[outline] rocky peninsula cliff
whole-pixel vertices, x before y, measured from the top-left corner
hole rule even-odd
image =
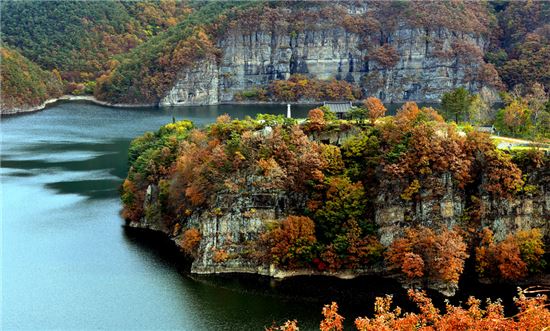
[[[284,118],[237,121],[221,119],[207,129],[195,130],[190,123],[169,124],[158,132],[136,139],[130,151],[130,172],[123,188],[124,216],[130,226],[164,232],[193,259],[192,272],[202,274],[240,272],[282,277],[307,274],[324,274],[345,278],[374,273],[400,278],[409,286],[416,284],[436,289],[447,294],[454,293],[466,259],[474,260],[480,278],[496,281],[514,281],[540,271],[544,265],[527,261],[527,255],[534,254],[537,261],[542,261],[544,243],[548,244],[550,204],[548,157],[537,153],[511,156],[498,150],[484,135],[474,132],[458,134],[427,107],[420,110],[410,102],[400,110],[395,118],[388,117],[375,126],[321,121],[311,117],[301,127]],[[513,244],[517,256],[500,259],[495,252],[504,243]],[[417,273],[407,273],[406,259],[399,254],[422,259]],[[514,277],[500,271],[514,257],[522,267]],[[523,239],[538,247],[537,252],[525,252]],[[420,117],[427,116],[423,121],[403,123],[406,116]],[[454,268],[443,273],[440,260]]]

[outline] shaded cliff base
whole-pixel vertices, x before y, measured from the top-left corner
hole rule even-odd
[[[390,272],[380,264],[360,270],[320,271],[309,269],[286,270],[242,263],[215,265],[204,266],[199,264],[193,264],[193,259],[183,253],[177,237],[172,237],[167,230],[147,227],[140,223],[133,222],[125,226],[125,235],[135,243],[152,251],[156,259],[175,267],[180,273],[199,281],[231,289],[235,284],[246,287],[245,291],[254,291],[263,295],[286,296],[296,296],[302,299],[323,302],[337,301],[341,302],[370,303],[364,306],[370,308],[375,298],[388,294],[393,294],[399,306],[412,309],[416,307],[409,300],[406,292],[407,288],[421,288],[427,291],[436,304],[442,308],[447,300],[454,304],[467,301],[468,297],[502,299],[506,307],[511,309],[506,313],[513,316],[517,311],[512,299],[517,293],[517,287],[526,288],[532,286],[542,286],[550,288],[550,268],[547,266],[544,272],[513,282],[496,281],[485,278],[478,278],[473,259],[468,259],[457,287],[448,291],[445,284],[430,284],[426,287],[422,287],[417,283],[401,283],[398,274]],[[543,256],[548,261],[550,253]]]
[[[343,279],[319,274],[307,276],[303,275],[290,275],[283,279],[277,279],[256,274],[231,272],[205,275],[191,273],[191,260],[182,253],[174,241],[163,232],[126,226],[124,230],[124,236],[131,243],[152,256],[155,260],[176,270],[183,276],[206,285],[221,288],[232,291],[242,292],[285,300],[299,301],[315,307],[334,301],[339,302],[341,311],[347,316],[357,316],[361,314],[373,315],[373,303],[376,297],[381,297],[387,294],[392,294],[395,304],[407,311],[411,311],[417,308],[408,298],[406,291],[396,279],[375,275],[357,275],[352,279]],[[433,290],[426,290],[438,308],[444,309],[446,300],[455,305],[466,302],[469,296],[474,296],[479,299],[502,299],[507,317],[516,314],[517,310],[512,299],[517,295],[517,286],[524,288],[530,285],[543,285],[550,286],[550,275],[546,274],[527,280],[519,284],[483,284],[475,280],[475,276],[468,267],[460,279],[459,289],[453,297],[449,298]]]

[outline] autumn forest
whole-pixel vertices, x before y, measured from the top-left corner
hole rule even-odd
[[[24,117],[11,115],[50,108],[57,124],[65,103],[92,110],[69,122],[76,127],[61,132],[69,137],[81,124],[91,131],[117,123],[146,123],[134,130],[131,138],[118,136],[93,148],[88,133],[80,133],[71,148],[87,148],[85,157],[48,155],[49,172],[76,166],[84,175],[104,157],[116,165],[117,151],[96,157],[107,148],[124,148],[122,172],[114,165],[93,174],[111,175],[108,189],[100,186],[93,194],[116,190],[116,216],[127,232],[136,230],[168,241],[186,275],[253,275],[283,282],[292,277],[344,279],[374,276],[396,283],[413,309],[401,309],[391,292],[370,302],[374,314],[345,317],[336,301],[319,308],[320,331],[364,330],[546,330],[550,326],[548,250],[550,239],[550,3],[546,1],[235,1],[154,0],[150,1],[2,1],[0,64],[1,92],[0,108],[6,124]],[[518,288],[515,297],[508,302],[470,296],[466,302],[442,301],[462,293],[465,282],[481,288],[486,285]],[[264,330],[300,331],[300,319],[289,318],[272,322],[266,315]],[[46,186],[61,191],[79,181],[75,178]],[[70,140],[63,135],[54,147],[62,151]],[[24,163],[34,172],[40,163],[31,158]],[[26,140],[11,132],[7,139]],[[126,246],[135,239],[125,232]],[[7,168],[16,162],[7,154]],[[242,114],[240,107],[257,110]],[[42,150],[31,146],[25,153]]]

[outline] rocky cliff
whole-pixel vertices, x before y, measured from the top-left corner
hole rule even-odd
[[[298,275],[330,275],[342,278],[352,278],[359,275],[372,274],[393,276],[382,265],[368,266],[354,270],[326,271],[322,272],[310,269],[286,270],[263,264],[254,259],[254,241],[269,228],[279,223],[288,215],[302,211],[305,207],[305,196],[289,195],[283,191],[258,191],[251,188],[248,192],[241,194],[224,194],[217,196],[214,209],[193,214],[184,224],[167,227],[158,214],[149,214],[138,222],[131,222],[128,226],[150,229],[166,233],[177,245],[182,246],[182,236],[186,229],[193,228],[199,229],[201,237],[197,255],[192,264],[191,272],[199,274],[230,273],[252,273],[280,278]],[[437,228],[443,225],[451,227],[463,221],[467,214],[464,207],[465,192],[452,189],[450,176],[442,176],[441,181],[446,188],[444,196],[438,199],[430,198],[431,194],[430,189],[421,193],[425,197],[416,202],[404,203],[397,192],[380,192],[376,204],[375,218],[381,243],[388,247],[395,239],[402,235],[404,229],[412,224],[419,224],[433,228]],[[547,187],[539,186],[537,194],[520,198],[495,200],[487,198],[482,199],[481,218],[482,225],[492,229],[499,241],[520,230],[541,229],[547,241],[550,236],[550,193]],[[147,190],[144,208],[159,208],[158,190],[153,184]],[[453,295],[457,288],[444,282],[432,282],[430,287],[448,295]]]
[[[412,202],[405,202],[399,198],[399,190],[380,192],[377,199],[376,220],[381,241],[386,246],[390,244],[396,236],[400,236],[404,227],[412,223],[434,228],[441,226],[452,227],[464,221],[468,216],[466,205],[467,196],[464,191],[453,188],[451,176],[445,175],[439,178],[445,193],[438,198],[434,198],[432,189],[421,190],[419,200]],[[488,227],[494,232],[495,238],[499,241],[518,231],[536,228],[541,229],[547,241],[550,235],[549,217],[550,213],[550,192],[546,186],[541,184],[534,194],[520,197],[496,199],[482,194],[477,206],[482,227]],[[400,187],[397,183],[396,188]]]
[[[206,197],[208,204],[193,209],[188,204],[194,193],[202,188],[182,189],[178,176],[148,184],[140,206],[133,205],[133,210],[143,210],[142,214],[129,220],[129,226],[163,231],[185,251],[189,241],[185,234],[193,230],[197,233],[192,272],[202,274],[239,272],[254,273],[276,277],[309,274],[322,274],[348,278],[363,274],[396,275],[382,259],[352,264],[342,263],[330,268],[312,264],[292,266],[265,260],[265,252],[259,254],[258,250],[265,248],[262,236],[281,225],[291,215],[317,215],[318,221],[315,231],[318,238],[343,225],[331,222],[328,231],[321,222],[323,215],[312,212],[315,203],[322,203],[333,218],[337,218],[338,210],[330,209],[335,205],[342,209],[353,209],[359,204],[367,204],[369,209],[360,217],[373,222],[374,235],[379,246],[372,242],[363,247],[389,247],[410,228],[426,227],[434,230],[460,228],[469,239],[470,250],[475,250],[479,230],[490,228],[497,243],[524,230],[539,229],[547,245],[550,237],[550,198],[548,169],[537,165],[537,170],[525,169],[524,176],[527,186],[516,194],[493,194],[485,184],[486,176],[493,176],[486,168],[480,170],[480,177],[469,186],[461,186],[451,171],[434,174],[412,195],[406,196],[405,192],[410,191],[409,179],[398,176],[385,177],[377,161],[373,165],[380,180],[377,185],[374,178],[367,179],[375,189],[370,191],[368,200],[353,200],[363,196],[357,185],[336,180],[341,186],[332,186],[331,179],[322,180],[330,186],[327,197],[319,196],[326,186],[315,186],[313,176],[307,181],[316,188],[298,192],[283,182],[276,184],[280,176],[297,165],[293,162],[285,171],[273,163],[268,167],[273,173],[262,175],[255,166],[250,168],[243,167],[223,180],[218,177],[212,180],[220,185],[218,190]],[[350,142],[366,133],[358,127],[346,125],[311,133],[308,138],[301,136],[306,147],[300,154],[323,143],[325,153],[338,153],[339,148],[350,158]],[[250,145],[265,154],[272,142],[280,142],[270,126],[242,135],[259,143]],[[431,279],[427,286],[451,295],[457,288],[457,283]],[[248,162],[252,165],[268,166],[252,156],[250,149],[242,148],[243,152],[250,156],[248,160],[239,152],[235,162]],[[343,238],[349,244],[360,239],[346,235],[333,240],[326,252]],[[174,168],[184,172],[191,159],[184,156]],[[225,124],[219,123],[208,132],[212,134],[227,133]],[[167,194],[178,198],[183,191],[186,197],[175,206],[167,200]],[[311,259],[330,261],[330,255],[317,252]],[[364,153],[369,147],[363,139],[358,150]],[[123,197],[126,203],[136,203],[135,198]],[[131,170],[130,178],[136,176],[137,163]],[[349,158],[346,163],[349,171],[354,171]],[[168,208],[177,208],[175,214],[166,213]],[[217,149],[217,161],[225,156]],[[185,150],[192,151],[193,146],[184,144]],[[238,127],[245,124],[237,121],[232,124]],[[490,158],[490,153],[475,159]],[[291,177],[286,179],[291,182],[301,177]],[[338,206],[338,199],[344,199],[344,204]],[[199,155],[204,152],[196,151],[189,155]],[[333,199],[323,203],[316,199]],[[208,186],[208,182],[201,182],[201,186]],[[334,167],[345,167],[337,162]],[[330,165],[325,171],[333,171]],[[510,172],[504,176],[516,176]],[[505,181],[505,177],[498,177],[500,181]],[[194,140],[200,136],[195,132]],[[193,168],[203,166],[197,163]],[[125,211],[131,211],[127,204]],[[370,142],[376,143],[377,137]],[[218,167],[228,166],[221,163]],[[220,142],[215,140],[212,146]],[[457,141],[464,141],[457,136]]]
[[[161,101],[161,105],[178,105],[207,104],[232,101],[235,93],[267,86],[270,81],[287,78],[293,74],[304,74],[313,78],[345,80],[361,88],[364,95],[377,96],[385,102],[400,102],[411,100],[426,102],[438,101],[443,93],[459,86],[464,86],[473,92],[491,93],[492,86],[486,77],[491,68],[483,61],[482,56],[488,45],[487,37],[478,31],[467,31],[457,28],[453,29],[436,23],[422,27],[396,14],[397,22],[391,26],[369,21],[374,10],[368,5],[356,7],[348,5],[336,8],[332,16],[323,16],[322,7],[307,8],[308,13],[321,12],[318,23],[308,23],[306,19],[297,17],[302,11],[294,7],[279,10],[279,15],[272,15],[274,23],[269,24],[257,19],[240,19],[217,37],[217,45],[221,52],[220,59],[210,58],[190,69],[183,69],[171,90]],[[305,21],[303,27],[296,27],[291,23],[293,18]],[[376,28],[368,29],[369,24],[379,24]],[[269,12],[255,15],[269,16]],[[345,20],[356,22],[350,26]]]

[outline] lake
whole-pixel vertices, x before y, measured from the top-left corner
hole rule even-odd
[[[349,281],[303,278],[280,282],[260,277],[243,276],[199,277],[187,274],[185,264],[172,245],[162,236],[125,229],[119,213],[121,206],[117,191],[127,171],[127,150],[131,139],[148,131],[152,131],[175,119],[188,119],[201,126],[213,122],[218,115],[226,113],[237,119],[260,112],[286,115],[285,105],[195,107],[172,109],[116,109],[83,103],[62,103],[36,113],[3,118],[1,122],[1,145],[2,267],[2,330],[88,329],[123,330],[262,330],[273,321],[280,323],[288,319],[299,319],[301,330],[318,329],[323,304],[337,298],[350,326],[355,317],[372,311],[373,298],[384,293],[404,293],[395,282],[369,277]],[[294,107],[293,116],[305,117],[310,106]]]

